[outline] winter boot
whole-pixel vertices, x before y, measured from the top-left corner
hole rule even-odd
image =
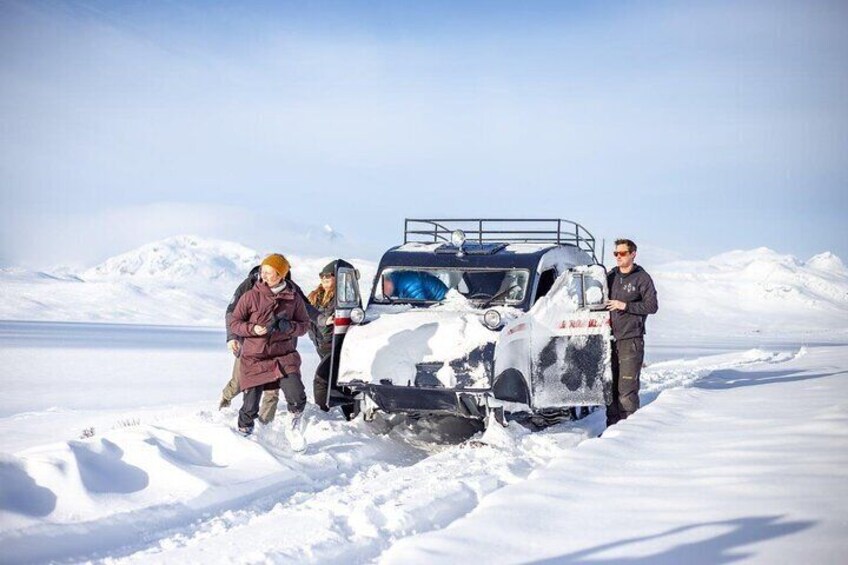
[[[303,411],[299,412],[289,412],[288,419],[285,425],[285,433],[288,440],[293,451],[298,452],[306,451],[307,443],[303,432],[305,425],[303,419]]]

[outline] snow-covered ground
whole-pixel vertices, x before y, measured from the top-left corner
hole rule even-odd
[[[844,346],[804,349],[791,357],[750,352],[742,356],[656,365],[649,375],[654,389],[682,366],[703,372],[708,363],[720,368],[683,387],[664,391],[652,404],[598,438],[582,442],[522,482],[502,489],[484,500],[475,511],[439,531],[400,541],[380,556],[383,563],[464,562],[471,546],[478,561],[553,563],[723,563],[739,561],[766,563],[845,563],[848,547],[845,534],[848,523],[848,350]],[[747,356],[748,363],[736,364]]]
[[[643,389],[644,410],[596,440],[603,427],[602,413],[533,434],[516,425],[484,434],[454,422],[371,425],[308,409],[308,452],[296,455],[288,448],[279,419],[247,440],[232,432],[236,407],[218,413],[215,402],[232,366],[220,332],[191,329],[8,323],[2,325],[5,394],[0,399],[0,543],[5,562],[102,559],[112,562],[398,562],[465,561],[470,554],[496,562],[625,560],[717,562],[739,554],[757,562],[788,554],[837,563],[848,547],[842,535],[848,515],[848,401],[848,346],[771,351],[750,349],[698,358],[653,362],[646,370]],[[305,375],[318,359],[305,354]]]
[[[191,562],[495,562],[802,562],[841,563],[848,551],[848,306],[848,272],[839,259],[826,253],[804,262],[763,249],[728,254],[699,263],[674,263],[651,269],[660,291],[661,313],[649,321],[648,366],[643,374],[642,411],[606,432],[601,412],[533,434],[515,424],[485,432],[460,421],[345,422],[340,414],[307,409],[307,452],[292,453],[282,431],[283,415],[247,440],[233,432],[238,405],[219,412],[216,403],[232,369],[232,356],[226,351],[220,315],[234,287],[258,258],[256,253],[232,244],[183,237],[152,244],[82,273],[0,272],[1,318],[62,321],[0,322],[3,394],[0,398],[0,552],[3,562],[87,561],[158,563]],[[292,258],[295,279],[308,289],[328,258]],[[301,344],[308,394],[317,357],[306,338]],[[369,287],[375,263],[355,261]]]

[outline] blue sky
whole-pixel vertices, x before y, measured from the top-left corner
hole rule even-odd
[[[765,246],[803,258],[828,249],[847,259],[848,162],[848,4],[837,2],[287,2],[0,2],[0,219],[0,265],[89,264],[152,240],[183,233],[235,240],[257,248],[300,254],[326,250],[319,232],[326,223],[344,235],[339,253],[376,256],[399,238],[404,216],[563,217],[579,221],[601,237],[629,236],[652,251],[652,260],[676,256],[699,258],[730,250]]]

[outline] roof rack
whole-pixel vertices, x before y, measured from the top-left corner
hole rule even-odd
[[[450,243],[452,231],[461,230],[466,234],[468,242],[482,245],[488,243],[542,243],[562,245],[572,245],[589,253],[597,264],[595,248],[596,241],[594,236],[578,223],[569,220],[559,219],[413,219],[406,218],[404,230],[404,243],[416,242],[423,243]]]

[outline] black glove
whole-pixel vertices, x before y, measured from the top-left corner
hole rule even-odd
[[[282,333],[288,332],[291,328],[291,323],[286,317],[280,317],[276,322],[273,327],[278,331]]]

